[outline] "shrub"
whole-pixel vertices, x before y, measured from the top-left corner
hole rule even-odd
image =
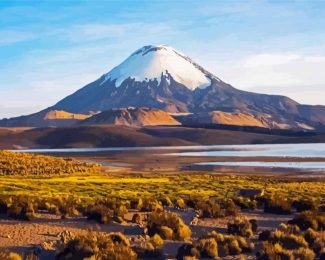
[[[178,208],[182,209],[186,208],[186,204],[182,198],[180,198],[176,200],[175,204]]]
[[[161,228],[160,226],[160,233],[162,238],[166,240],[171,240],[173,239],[174,233],[172,229],[166,226],[162,226]]]
[[[292,250],[294,249],[298,249],[302,247],[307,248],[308,246],[308,244],[304,238],[304,237],[297,235],[281,232],[283,231],[276,230],[274,233],[274,237],[275,241],[281,244],[283,248]]]
[[[121,234],[116,233],[114,234],[106,234],[95,232],[90,231],[85,235],[76,237],[75,239],[69,241],[67,244],[56,256],[58,260],[69,259],[77,259],[92,258],[96,259],[119,260],[129,259],[131,260],[137,258],[136,254],[131,248],[127,239]]]
[[[257,254],[257,259],[260,260],[266,260],[273,259],[294,260],[292,253],[292,252],[283,249],[281,245],[276,243],[274,244],[273,244],[269,242],[263,242],[262,247],[262,248]]]
[[[173,239],[176,240],[185,240],[189,239],[191,235],[191,231],[190,229],[176,213],[166,212],[153,212],[148,215],[148,221],[147,225],[148,231],[149,236],[152,236],[157,233],[161,236],[165,236],[167,234],[163,234],[161,230],[163,226],[166,227],[170,228],[173,232]]]
[[[100,165],[91,163],[81,162],[71,159],[66,159],[48,156],[25,153],[4,151],[0,151],[0,176],[15,175],[46,175],[44,176],[53,175],[63,174],[82,173],[100,173]]]
[[[297,200],[292,203],[292,205],[298,212],[307,211],[312,211],[316,209],[317,207],[315,201],[304,199],[300,199],[302,200]]]
[[[112,213],[110,209],[105,206],[101,205],[91,205],[87,208],[86,213],[88,220],[94,220],[99,223],[104,224],[105,224],[109,223],[112,216]]]
[[[137,213],[135,213],[132,218],[132,223],[140,224],[141,225],[143,221],[143,219],[141,215]]]
[[[161,200],[162,205],[166,207],[170,207],[174,205],[173,204],[169,197],[166,197]]]
[[[324,214],[320,213],[317,213],[309,211],[305,211],[294,217],[292,220],[288,221],[288,223],[292,225],[297,225],[302,230],[306,230],[309,228],[311,228],[315,230],[323,230],[325,227],[325,218]]]
[[[225,210],[225,215],[228,216],[237,216],[240,210],[241,209],[237,206],[235,204],[232,200],[228,200],[224,202],[222,206]]]
[[[200,217],[207,218],[215,218],[220,217],[224,215],[224,211],[221,211],[221,209],[220,205],[216,203],[211,201],[207,201],[207,202],[198,203],[196,207],[200,210]]]
[[[293,251],[294,259],[305,260],[314,260],[315,258],[315,254],[311,249],[307,248],[300,248],[297,250]]]
[[[22,260],[22,257],[18,254],[13,252],[1,251],[0,252],[0,259],[3,260]]]
[[[184,245],[180,246],[177,252],[176,258],[177,260],[192,259],[198,259],[200,258],[200,254],[196,247],[191,244],[182,244]]]
[[[308,242],[309,246],[312,246],[317,238],[318,234],[316,231],[310,228],[309,227],[305,233],[304,237],[307,242]]]
[[[281,198],[272,198],[268,200],[267,200],[264,207],[264,212],[268,213],[281,214],[285,214],[283,215],[290,214],[291,214],[291,206],[289,202]]]
[[[150,198],[146,198],[148,199],[139,200],[139,205],[138,203],[137,209],[140,211],[147,211],[151,212],[155,211],[159,211],[163,210],[163,208],[159,201],[155,199]]]
[[[263,231],[259,234],[259,238],[257,238],[261,241],[266,241],[270,239],[271,235],[271,231],[269,230],[265,230]]]
[[[19,203],[21,202],[15,202],[9,207],[8,212],[7,211],[9,217],[16,219],[27,220],[31,220],[35,218],[35,214],[33,204],[29,202],[30,203],[26,202]]]
[[[213,239],[216,240],[218,247],[218,252],[220,257],[225,257],[229,255],[237,255],[243,253],[250,253],[252,252],[254,248],[254,244],[247,238],[241,236],[233,235],[224,235],[213,231],[213,232],[209,233],[208,237]]]
[[[9,206],[8,208],[8,205],[9,204],[8,201],[5,199],[7,198],[0,198],[0,214],[7,214]]]
[[[156,233],[153,237],[152,236],[150,240],[151,244],[155,247],[153,248],[161,248],[164,244],[164,240],[157,234]]]
[[[228,223],[228,234],[237,235],[246,237],[250,237],[253,236],[252,225],[250,220],[244,219],[236,218],[233,223]],[[257,225],[256,222],[252,222],[256,224],[256,228],[255,226],[253,227],[257,229]]]
[[[242,209],[255,209],[257,206],[257,202],[256,200],[252,200],[249,198],[245,198],[241,196],[240,196],[238,197],[237,197],[233,199],[234,203]]]
[[[200,252],[200,256],[203,258],[205,258],[209,257],[214,258],[218,256],[218,249],[216,240],[212,238],[202,238],[197,241],[195,245],[196,249]]]

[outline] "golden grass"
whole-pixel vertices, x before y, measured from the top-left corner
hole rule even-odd
[[[41,155],[32,154],[16,152],[0,151],[0,175],[4,176],[17,175],[21,176],[28,175],[32,175],[43,176],[68,174],[77,173],[99,173],[100,169],[99,165],[90,163],[82,162],[72,159],[67,159]]]
[[[58,177],[54,176],[45,178],[36,176],[12,176],[0,177],[0,194],[15,195],[27,195],[45,197],[49,197],[61,195],[70,195],[82,198],[87,198],[112,197],[126,199],[132,199],[140,197],[155,197],[159,198],[168,197],[172,199],[181,198],[209,198],[213,197],[220,198],[231,197],[238,189],[245,188],[266,188],[266,194],[282,196],[293,199],[296,198],[312,198],[321,200],[325,198],[325,182],[300,182],[284,180],[267,177],[229,176],[216,176],[205,174],[185,176],[186,175],[175,175],[143,176],[128,174],[120,175],[101,174],[81,175],[75,174],[73,175]]]

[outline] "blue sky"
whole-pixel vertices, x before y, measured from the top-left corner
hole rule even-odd
[[[187,55],[225,81],[241,89],[265,93],[287,95],[302,103],[325,105],[325,1],[212,1],[206,0],[188,1],[114,1],[78,0],[8,1],[0,0],[0,118],[32,113],[49,106],[105,73],[118,64],[136,49],[149,44],[168,44]]]

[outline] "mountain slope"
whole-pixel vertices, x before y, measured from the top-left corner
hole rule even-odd
[[[144,107],[161,109],[171,113],[186,112],[195,113],[199,116],[214,111],[237,113],[238,111],[253,118],[258,118],[262,116],[272,123],[267,126],[277,128],[297,128],[310,129],[322,127],[325,123],[325,106],[314,106],[302,105],[287,97],[275,95],[260,94],[239,90],[224,82],[189,58],[170,47],[165,45],[150,45],[141,48],[133,53],[122,63],[95,81],[87,85],[46,110],[39,112],[42,116],[50,110],[63,110],[71,113],[86,114],[119,108],[137,107],[136,108]],[[28,117],[12,119],[0,121],[0,125],[5,126],[11,125],[20,126],[30,125],[31,121]],[[231,121],[233,125],[237,124],[235,116]],[[36,114],[29,116],[34,118]]]
[[[94,125],[107,124],[120,125],[140,127],[144,126],[165,125],[180,125],[180,123],[174,119],[174,118],[164,111],[158,109],[140,108],[130,108],[126,109],[118,109],[105,111],[100,113],[80,122],[80,124],[85,125]]]

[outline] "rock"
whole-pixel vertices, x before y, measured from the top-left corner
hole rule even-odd
[[[75,238],[75,234],[72,232],[68,230],[65,230],[59,233],[58,234],[57,236],[63,244],[67,244],[69,241],[74,239]]]
[[[42,243],[41,243],[40,247],[41,246],[43,250],[55,250],[56,248],[56,241],[46,241]]]
[[[199,219],[196,217],[194,217],[191,222],[190,224],[194,226],[198,224]]]

